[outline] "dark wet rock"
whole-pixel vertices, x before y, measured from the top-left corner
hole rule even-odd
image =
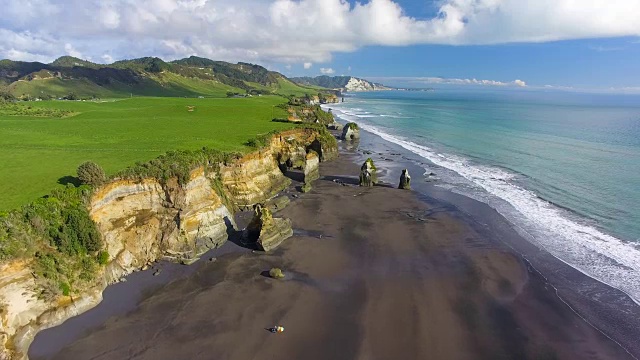
[[[411,185],[410,184],[411,178],[408,172],[408,169],[403,169],[400,178],[400,180],[398,188],[401,189],[411,189]]]

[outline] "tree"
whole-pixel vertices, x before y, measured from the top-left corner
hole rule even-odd
[[[6,101],[6,102],[10,102],[15,101],[15,97],[9,92],[6,90],[2,89],[1,91],[0,89],[0,103]]]
[[[93,162],[88,161],[81,164],[77,169],[77,175],[82,184],[86,184],[94,186],[102,184],[106,180],[105,174],[103,170],[100,166]]]

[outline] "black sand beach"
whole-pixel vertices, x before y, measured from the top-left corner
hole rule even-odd
[[[346,153],[338,160],[324,165],[311,193],[302,194],[276,216],[291,217],[296,234],[271,254],[231,250],[210,263],[206,257],[187,272],[167,269],[165,283],[150,284],[151,272],[136,273],[143,279],[138,286],[146,288],[131,298],[141,299],[117,310],[118,296],[109,297],[94,310],[104,309],[101,316],[86,314],[39,334],[29,351],[31,359],[173,359],[178,358],[227,359],[630,359],[638,352],[636,340],[638,308],[622,295],[595,303],[589,297],[574,290],[568,281],[593,284],[591,293],[615,296],[616,292],[566,266],[562,268],[519,237],[499,215],[483,204],[433,187],[419,192],[398,190],[394,186],[356,187],[358,166],[353,162],[362,158],[355,153]],[[284,280],[273,280],[262,274],[274,266],[281,267],[287,276]],[[82,329],[82,333],[63,339],[57,347],[51,344],[56,333]],[[272,334],[265,329],[278,324],[286,327],[283,334]],[[619,345],[581,317],[588,320],[624,346]],[[407,164],[389,164],[388,169]],[[565,301],[581,314],[574,312]]]

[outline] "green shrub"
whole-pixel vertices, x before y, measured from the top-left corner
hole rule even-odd
[[[97,260],[100,265],[104,265],[108,264],[109,258],[109,253],[106,251],[100,251],[97,257]]]
[[[102,184],[106,178],[105,174],[103,170],[100,166],[95,163],[90,161],[86,161],[80,165],[77,169],[77,175],[81,182],[81,183],[90,185],[95,186]]]
[[[71,291],[70,285],[68,283],[64,282],[60,282],[60,290],[61,290],[63,295],[65,296],[69,296]]]

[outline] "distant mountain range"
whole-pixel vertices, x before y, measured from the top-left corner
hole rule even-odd
[[[350,76],[334,76],[332,77],[324,75],[323,76],[311,77],[294,77],[290,79],[301,86],[317,86],[344,91],[358,92],[361,91],[391,90],[395,89],[381,84]]]
[[[17,97],[36,97],[45,98],[66,96],[72,92],[78,97],[120,97],[133,95],[148,96],[225,96],[229,93],[255,93],[290,95],[302,95],[306,93],[317,93],[317,88],[311,89],[294,83],[282,74],[268,70],[261,66],[245,63],[234,64],[192,56],[184,59],[166,62],[156,57],[148,57],[130,60],[117,61],[111,64],[98,64],[68,56],[63,56],[49,64],[6,60],[0,60],[0,87]]]

